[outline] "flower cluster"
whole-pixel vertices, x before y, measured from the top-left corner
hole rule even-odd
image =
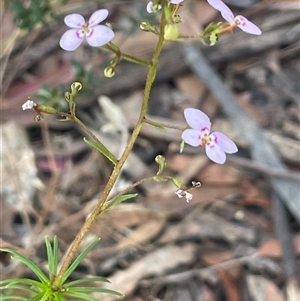
[[[222,17],[230,24],[230,26],[227,30],[231,30],[235,27],[238,27],[245,32],[250,34],[259,35],[262,33],[260,29],[253,23],[243,16],[241,15],[234,16],[233,13],[227,5],[220,0],[207,0],[208,3],[217,10],[221,12]]]
[[[91,16],[88,22],[86,22],[83,16],[79,14],[71,14],[66,16],[64,20],[65,24],[72,29],[70,29],[64,33],[60,40],[60,45],[64,50],[69,51],[73,51],[77,49],[83,41],[85,36],[89,45],[95,47],[99,47],[104,45],[111,41],[114,37],[114,33],[109,27],[102,25],[97,25],[101,22],[107,18],[109,12],[105,9],[101,9],[94,12]]]
[[[223,133],[217,132],[210,133],[211,125],[210,119],[206,114],[201,111],[197,109],[192,108],[184,109],[184,113],[186,121],[191,128],[183,131],[182,136],[183,141],[192,146],[197,147],[205,147],[206,154],[211,160],[217,163],[222,164],[226,161],[226,153],[232,154],[238,151],[236,144]]]

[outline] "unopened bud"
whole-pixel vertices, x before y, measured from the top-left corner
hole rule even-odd
[[[72,101],[73,99],[72,95],[70,94],[72,93],[66,92],[65,93],[65,98],[67,101],[68,102]]]
[[[144,21],[144,23],[143,21],[140,25],[140,29],[146,32],[150,31],[150,26],[149,22]]]
[[[82,88],[82,84],[79,82],[73,82],[71,85],[71,91],[72,95],[76,95],[78,91],[79,92]]]
[[[43,112],[49,114],[54,114],[59,113],[57,112],[59,111],[54,108],[49,106],[43,105],[39,105],[38,108],[40,112]]]
[[[105,77],[110,78],[114,77],[115,73],[115,69],[112,67],[110,66],[104,69],[104,73]]]
[[[179,34],[179,29],[177,25],[175,24],[167,24],[164,29],[164,39],[167,40],[176,40],[178,38]]]
[[[174,15],[173,18],[174,23],[178,24],[182,22],[181,19],[180,15]]]

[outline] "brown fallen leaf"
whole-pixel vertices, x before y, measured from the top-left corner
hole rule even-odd
[[[247,275],[246,277],[246,281],[248,289],[253,301],[284,301],[286,300],[276,285],[272,282],[261,276]]]
[[[104,287],[113,289],[128,295],[137,287],[139,281],[144,278],[159,276],[163,275],[179,266],[190,264],[194,261],[196,249],[196,245],[190,243],[180,246],[168,245],[154,251],[133,264],[127,270],[118,271],[108,279],[112,282]],[[99,298],[103,301],[121,300],[115,296],[96,293],[94,296]]]

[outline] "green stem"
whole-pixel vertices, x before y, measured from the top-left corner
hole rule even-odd
[[[118,198],[132,190],[134,188],[138,186],[147,181],[154,180],[158,181],[159,180],[164,181],[171,180],[175,177],[164,175],[155,175],[145,178],[144,178],[132,184],[122,191],[116,195],[108,202],[106,202],[106,207],[108,206]]]
[[[107,44],[102,47],[105,48],[115,53],[119,58],[123,58],[128,61],[141,65],[147,66],[150,67],[151,63],[150,61],[140,59],[128,54],[122,52],[116,45],[111,42]]]
[[[142,127],[143,121],[145,117],[147,111],[151,89],[155,76],[157,67],[158,59],[162,50],[164,42],[164,28],[166,24],[165,14],[162,14],[161,22],[160,27],[160,34],[158,42],[156,47],[148,73],[145,86],[145,91],[142,104],[140,115],[135,128],[121,157],[117,162],[110,177],[104,190],[96,206],[92,212],[89,216],[79,232],[75,238],[73,243],[68,252],[63,262],[60,270],[53,284],[59,286],[62,278],[72,261],[86,233],[87,233],[99,214],[105,209],[104,205],[118,177],[125,162],[129,155],[140,132]]]
[[[187,129],[187,127],[183,127],[170,124],[158,122],[151,120],[147,118],[144,118],[143,123],[148,124],[153,126],[169,128],[174,129],[181,131],[185,131],[183,130]]]
[[[60,112],[55,113],[57,114],[75,122],[76,123],[81,127],[83,128],[83,129],[96,143],[97,144],[108,153],[111,160],[114,164],[115,165],[117,161],[117,159],[104,145],[92,131],[78,118],[74,115],[68,114],[70,113]]]

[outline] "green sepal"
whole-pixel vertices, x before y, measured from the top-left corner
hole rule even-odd
[[[172,178],[172,180],[175,186],[179,188],[182,188],[182,184],[183,185],[181,180],[178,178]]]
[[[185,146],[185,142],[183,140],[180,144],[180,148],[179,152],[182,153]]]

